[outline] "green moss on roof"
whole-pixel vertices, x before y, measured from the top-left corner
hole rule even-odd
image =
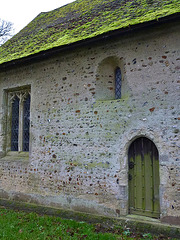
[[[170,15],[175,13],[180,12],[180,7],[179,0],[78,0],[67,5],[49,12],[39,14],[38,16],[16,35],[0,47],[0,64],[25,57],[33,54],[60,46],[66,45],[89,38],[114,30],[153,20]]]

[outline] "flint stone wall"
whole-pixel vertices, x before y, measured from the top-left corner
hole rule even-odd
[[[179,124],[180,120],[179,109],[180,78],[179,73],[179,28],[172,24],[138,32],[118,37],[112,40],[107,40],[65,51],[47,59],[6,70],[0,72],[0,197],[2,198],[27,202],[84,212],[112,216],[128,215],[128,166],[127,161],[128,149],[132,141],[139,136],[145,136],[154,142],[159,152],[160,172],[160,197],[161,219],[169,217],[180,217],[180,189]],[[25,157],[14,158],[6,154],[7,124],[7,110],[6,91],[10,89],[17,89],[22,86],[31,86],[31,117],[29,158]],[[117,66],[121,67],[122,75],[122,98],[114,101],[114,70]]]

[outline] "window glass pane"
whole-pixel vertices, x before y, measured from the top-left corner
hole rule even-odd
[[[18,151],[18,140],[19,124],[19,98],[17,97],[15,97],[14,102],[12,104],[12,113],[11,130],[11,151]]]
[[[117,69],[116,67],[115,76],[115,97],[116,99],[120,99],[121,97],[121,78],[122,80],[121,71],[119,67]]]
[[[27,97],[24,102],[23,115],[23,151],[29,151],[29,134],[30,118],[30,96],[28,93],[28,97]]]

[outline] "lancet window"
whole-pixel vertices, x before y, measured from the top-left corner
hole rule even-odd
[[[121,70],[118,66],[115,71],[115,97],[116,99],[120,99],[121,97],[121,91],[122,77]]]

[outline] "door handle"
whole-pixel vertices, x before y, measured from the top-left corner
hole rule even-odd
[[[133,169],[135,164],[133,163],[135,162],[129,162],[129,169]]]
[[[133,175],[129,174],[128,179],[131,180],[132,180],[132,176]]]

